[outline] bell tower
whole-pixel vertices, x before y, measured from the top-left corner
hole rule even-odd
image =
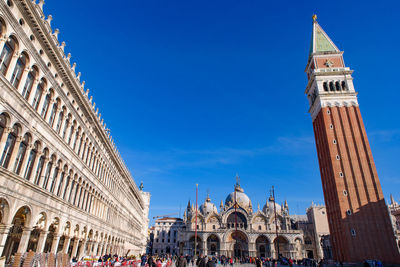
[[[352,70],[344,65],[343,54],[319,25],[314,14],[311,44],[306,70],[308,82],[305,92],[309,101],[310,107],[309,112],[312,118],[323,189],[330,231],[334,259],[338,261],[354,263],[363,261],[367,259],[378,259],[386,263],[400,263],[400,257],[387,207],[384,198],[359,108],[356,92],[353,85]]]

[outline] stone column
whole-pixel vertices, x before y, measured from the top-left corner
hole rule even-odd
[[[11,227],[11,225],[7,225],[1,224],[0,227],[0,255],[2,255],[4,248],[8,235],[9,231]]]
[[[103,255],[103,244],[101,243],[98,244],[99,248],[98,247],[99,254],[98,252],[99,256],[101,256]]]
[[[99,242],[94,242],[93,251],[93,255],[98,256],[97,253],[98,248],[99,244]]]
[[[24,228],[21,237],[20,242],[18,248],[17,253],[22,253],[26,252],[29,241],[30,236],[31,232],[34,229],[30,228]]]
[[[79,242],[79,239],[77,238],[74,239],[73,247],[71,255],[71,259],[72,258],[76,256]]]
[[[0,54],[4,48],[4,46],[6,42],[8,39],[7,34],[6,36],[5,34],[1,36],[0,41]]]
[[[14,71],[16,64],[17,61],[20,55],[21,54],[17,51],[15,51],[13,56],[12,57],[12,58],[8,67],[6,75],[5,75],[7,80],[10,81],[11,79],[12,74]]]
[[[61,252],[63,253],[61,254],[65,254],[68,253],[68,250],[70,243],[71,238],[68,236],[64,236],[64,239],[63,248]]]
[[[23,177],[25,176],[25,173],[28,162],[28,159],[32,149],[33,149],[33,145],[31,144],[29,144],[26,149],[26,150],[23,160],[21,164],[20,174],[19,175]]]
[[[22,143],[23,138],[22,136],[18,136],[15,141],[14,147],[8,164],[7,169],[11,171],[13,171],[14,170],[15,160],[18,153],[20,146],[21,141]]]
[[[11,127],[6,127],[3,132],[3,135],[0,140],[0,157],[1,157],[4,150],[9,133],[13,132]]]
[[[78,256],[79,254],[78,259],[79,259],[84,256],[85,253],[86,241],[87,243],[86,239],[83,239],[82,242],[79,253]]]
[[[53,98],[51,99],[50,100],[48,106],[47,113],[45,115],[44,119],[47,123],[49,118],[49,117],[53,108],[53,104],[56,102],[54,98]]]
[[[207,255],[208,251],[207,248],[207,244],[205,240],[203,242],[202,240],[203,254],[206,255]]]
[[[256,244],[251,242],[249,242],[249,256],[251,257],[255,257],[257,253]]]
[[[30,178],[29,176],[29,181],[32,182],[34,182],[34,180],[36,173],[40,157],[41,157],[42,153],[42,152],[37,151],[36,156],[34,160],[32,170]]]
[[[46,175],[49,159],[50,161],[49,157],[46,157],[44,160],[43,166],[39,179],[39,184],[38,184],[40,188],[43,188],[44,181],[45,179],[45,175]]]
[[[28,100],[29,105],[32,105],[32,103],[34,96],[36,93],[37,86],[40,80],[39,79],[35,79],[32,85],[32,88],[29,96],[27,102]]]
[[[60,236],[58,235],[54,235],[52,242],[51,250],[51,254],[52,253],[56,254],[57,252],[58,245],[60,238]]]
[[[41,96],[40,97],[38,104],[37,112],[38,112],[40,116],[42,111],[44,105],[45,99],[47,96],[47,95],[49,92],[48,88],[43,88],[43,91]]]
[[[31,68],[27,67],[26,66],[21,77],[20,82],[18,86],[18,88],[16,88],[19,93],[22,94],[22,91],[25,85],[28,75],[31,70]]]
[[[57,105],[56,113],[54,117],[53,124],[51,126],[55,131],[56,129],[54,128],[55,124],[56,126],[60,115],[60,113],[61,107],[58,107]]]
[[[51,170],[50,170],[48,182],[46,188],[43,188],[48,191],[49,191],[51,187],[51,185],[53,182],[54,173],[56,169],[57,165],[56,161],[55,163],[54,161],[51,167]]]
[[[38,243],[36,251],[37,253],[41,253],[43,252],[46,241],[47,236],[48,232],[49,231],[43,231],[43,229],[40,233],[38,241]]]
[[[64,128],[65,122],[66,124],[67,116],[68,115],[64,114],[60,125],[58,133],[59,133],[61,138],[64,139],[63,135],[62,137],[61,135]]]

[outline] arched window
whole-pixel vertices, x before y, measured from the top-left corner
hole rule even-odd
[[[34,67],[33,70],[32,70],[28,73],[26,81],[22,92],[22,96],[27,100],[28,100],[31,92],[34,81],[36,77],[37,72]]]
[[[64,113],[62,110],[59,115],[56,127],[56,132],[59,133],[60,131],[61,126],[64,115]]]
[[[80,139],[77,153],[79,157],[81,149],[84,138],[84,134],[82,134],[82,137]]]
[[[55,185],[57,181],[56,181],[59,171],[58,165],[54,170],[52,182],[50,188],[50,192],[53,193],[54,193]]]
[[[62,137],[64,140],[66,133],[66,131],[68,127],[70,120],[70,116],[69,116],[64,125],[64,128],[62,133]]]
[[[44,152],[39,159],[39,160],[36,171],[35,176],[34,182],[37,186],[38,185],[40,184],[41,176],[43,169],[45,161],[45,158],[46,156]]]
[[[25,135],[21,143],[20,144],[17,156],[15,160],[13,171],[14,172],[17,174],[20,174],[21,169],[23,160],[25,156],[29,142],[30,138],[28,134],[25,134]]]
[[[12,75],[10,81],[13,86],[17,89],[19,85],[21,78],[27,62],[27,58],[25,54],[22,54],[18,59]]]
[[[341,91],[340,82],[338,81],[335,82],[336,91]]]
[[[45,98],[43,105],[43,107],[41,112],[41,116],[44,118],[46,117],[48,110],[51,99],[51,93],[48,93]]]
[[[323,84],[324,91],[328,91],[328,84],[329,83],[325,82]]]
[[[76,183],[75,180],[72,180],[71,184],[71,188],[68,198],[68,203],[69,201],[72,205],[73,203],[73,196]]]
[[[74,132],[74,127],[73,125],[70,129],[70,131],[67,143],[70,144],[72,137],[72,136]]]
[[[47,188],[50,176],[50,173],[53,165],[53,161],[51,160],[50,160],[47,165],[45,173],[44,178],[43,188],[45,189]]]
[[[342,84],[342,89],[347,91],[348,89],[348,88],[345,81],[342,81],[341,86]]]
[[[65,186],[62,198],[65,200],[66,200],[66,196],[67,198],[66,194],[69,188],[69,185],[71,178],[69,174],[67,177]]]
[[[329,82],[330,91],[335,91],[335,87],[333,82],[331,82],[333,81]]]
[[[45,82],[46,81],[42,80],[41,81],[38,85],[36,91],[32,104],[32,107],[37,111],[40,101],[41,98],[45,87]]]
[[[74,141],[72,147],[75,152],[77,142],[79,137],[80,131],[80,129],[81,131],[80,126],[75,134]]]
[[[57,191],[57,196],[61,197],[59,196],[61,196],[61,191],[64,179],[65,173],[65,171],[61,173],[59,184]]]
[[[16,43],[14,39],[12,38],[10,38],[5,44],[3,49],[0,55],[0,71],[4,76],[6,73],[8,68],[15,50],[16,48]]]
[[[14,126],[12,130],[9,134],[0,160],[0,165],[4,167],[5,168],[7,168],[9,161],[11,157],[12,152],[14,149],[16,139],[18,135],[19,130],[17,125],[14,125]]]
[[[25,179],[29,180],[32,172],[33,165],[37,155],[37,152],[39,144],[36,142],[34,146],[30,152],[28,159],[27,165],[26,166],[25,173],[24,175]]]
[[[49,119],[49,123],[51,127],[53,127],[55,116],[57,111],[58,105],[57,103],[54,103],[52,107]]]

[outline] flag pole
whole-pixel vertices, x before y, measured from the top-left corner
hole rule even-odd
[[[198,210],[198,184],[196,184],[196,198],[195,215],[195,236],[194,257],[196,257],[197,253],[197,226],[198,228],[197,224]]]
[[[275,223],[276,233],[277,249],[277,258],[279,261],[279,253],[280,255],[279,247],[278,230],[277,218],[276,209],[276,203],[275,199],[274,186],[272,186],[272,190],[274,203],[274,209]]]

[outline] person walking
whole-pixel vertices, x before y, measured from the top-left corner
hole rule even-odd
[[[257,257],[255,261],[256,267],[262,267],[262,263],[260,259],[258,258]]]

